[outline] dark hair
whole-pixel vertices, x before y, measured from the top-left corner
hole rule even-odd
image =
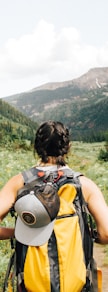
[[[34,144],[34,149],[37,153],[44,163],[48,162],[48,156],[51,156],[56,158],[56,163],[60,165],[65,165],[64,156],[64,154],[67,154],[69,149],[69,130],[60,122],[50,121],[46,121],[48,122],[44,122],[37,130]]]

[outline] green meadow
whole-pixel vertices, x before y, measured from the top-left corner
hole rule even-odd
[[[70,151],[68,159],[67,157],[67,162],[71,168],[72,168],[76,171],[79,171],[93,180],[99,186],[103,193],[106,201],[108,204],[108,162],[100,161],[98,158],[100,149],[104,148],[104,143],[94,143],[88,144],[90,143],[73,142]],[[30,167],[36,163],[36,159],[34,156],[33,151],[27,150],[27,151],[19,149],[20,150],[0,148],[0,189],[5,184],[10,177]],[[6,269],[11,252],[11,246],[9,240],[2,241],[1,239],[0,244],[0,292],[2,291],[4,277]],[[0,225],[7,226],[14,226],[14,220],[9,214]],[[108,248],[105,246],[105,263],[108,264]]]

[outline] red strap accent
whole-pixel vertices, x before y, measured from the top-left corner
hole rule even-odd
[[[59,170],[58,173],[59,178],[64,175],[64,174],[63,170]]]
[[[62,177],[64,174],[65,173],[61,170],[59,170],[58,173],[58,175],[56,179],[54,180],[55,182],[59,180],[61,176]]]
[[[43,171],[39,171],[38,174],[39,177],[43,177],[45,174],[45,172]]]
[[[64,175],[64,172],[61,170],[58,171],[58,175],[57,178],[53,181],[57,182],[55,181],[59,180],[60,177]],[[37,173],[38,177],[44,177],[45,176],[45,172],[43,171],[38,171],[38,175]]]

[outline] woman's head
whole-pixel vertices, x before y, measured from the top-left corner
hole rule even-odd
[[[56,159],[56,163],[61,165],[65,165],[64,156],[65,155],[68,153],[69,147],[69,132],[67,128],[61,123],[59,122],[50,121],[43,123],[37,130],[35,139],[34,148],[40,158],[41,158],[42,162],[48,163],[49,157],[55,157]]]

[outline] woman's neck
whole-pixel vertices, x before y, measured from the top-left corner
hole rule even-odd
[[[48,159],[48,161],[46,163],[42,161],[40,161],[39,165],[41,166],[45,166],[56,165],[56,157],[49,156]]]

